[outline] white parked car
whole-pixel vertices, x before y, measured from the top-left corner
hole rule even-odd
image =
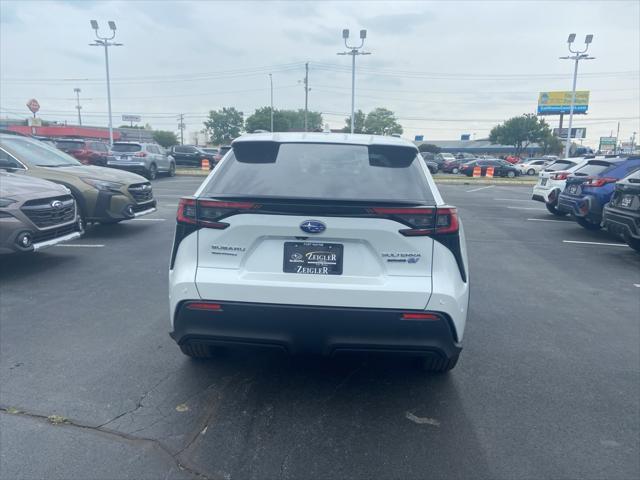
[[[587,160],[581,157],[576,158],[560,159],[547,166],[539,175],[538,183],[533,187],[533,192],[532,199],[537,201],[544,202],[549,212],[559,216],[567,215],[557,209],[557,205],[559,194],[564,190],[567,177],[576,170],[585,164]]]
[[[545,158],[533,158],[531,159],[527,159],[525,162],[516,164],[514,166],[519,169],[522,175],[528,175],[532,176],[537,174],[552,162],[552,160]]]
[[[445,204],[414,144],[395,137],[320,133],[257,133],[236,138],[230,151],[192,197],[180,199],[169,277],[171,335],[186,355],[193,357],[211,357],[218,345],[251,345],[277,347],[292,353],[307,352],[328,355],[350,352],[404,353],[420,357],[426,371],[445,372],[456,366],[468,314],[469,276],[464,231],[455,207]]]

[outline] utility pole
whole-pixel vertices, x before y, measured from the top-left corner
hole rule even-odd
[[[354,119],[355,111],[355,60],[357,55],[370,55],[370,52],[358,51],[363,47],[367,32],[366,30],[360,30],[360,36],[361,42],[360,46],[349,46],[347,42],[349,35],[349,29],[343,29],[342,34],[342,38],[344,39],[345,47],[350,50],[346,52],[339,52],[338,55],[352,55],[352,88],[351,111],[351,133],[354,134],[355,124],[355,117]]]
[[[178,127],[180,131],[180,144],[184,146],[184,131],[185,127],[184,120],[184,114],[180,114],[179,117],[179,122]]]
[[[269,73],[270,85],[270,130],[273,134],[274,128],[274,113],[273,94],[273,84],[272,75],[273,74]]]
[[[614,154],[617,154],[618,146],[619,135],[620,127],[620,122],[618,122],[617,126],[617,130],[615,143],[614,150]]]
[[[104,46],[107,90],[108,106],[108,122],[109,130],[110,146],[113,146],[113,133],[112,112],[111,103],[110,80],[108,47],[113,46],[122,46],[123,44],[110,41],[115,38],[116,32],[116,26],[114,21],[108,21],[109,27],[113,34],[109,37],[101,37],[98,33],[99,26],[97,20],[90,20],[91,26],[95,30],[96,40],[89,46]]]
[[[76,99],[77,103],[75,108],[77,109],[78,113],[78,120],[79,126],[82,126],[81,112],[81,108],[79,95],[82,89],[78,88],[74,88],[74,92],[76,93]]]
[[[591,34],[586,35],[585,40],[585,46],[584,50],[573,50],[571,46],[575,39],[576,35],[575,33],[571,33],[568,38],[567,42],[569,51],[575,55],[571,56],[560,57],[560,59],[569,59],[575,61],[574,68],[572,91],[571,101],[569,115],[569,123],[567,131],[567,136],[565,148],[565,158],[569,158],[570,154],[571,138],[573,119],[575,104],[577,78],[578,66],[580,60],[588,60],[596,58],[588,56],[586,53],[593,39],[593,35]]]
[[[304,81],[305,95],[305,99],[304,122],[304,131],[307,132],[308,130],[308,99],[309,85],[308,81],[309,67],[309,62],[305,62],[305,77]]]

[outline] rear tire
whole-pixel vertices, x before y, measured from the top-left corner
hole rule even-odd
[[[157,168],[155,164],[151,164],[145,175],[148,180],[155,180],[157,176]]]
[[[184,344],[180,346],[182,353],[192,358],[199,359],[203,359],[212,358],[214,355],[213,349],[210,345],[202,344]]]
[[[511,171],[508,171],[507,173],[507,177],[510,178],[514,178],[516,176],[515,172]]]
[[[530,169],[527,171],[527,175],[533,176],[535,174],[535,170],[534,169]]]
[[[444,358],[437,356],[431,356],[420,358],[420,365],[422,369],[426,372],[436,374],[442,374],[447,372],[451,370],[455,367],[457,363],[459,358],[459,353],[449,358]]]
[[[640,240],[631,238],[628,238],[627,240],[627,244],[635,251],[640,253]]]
[[[592,231],[596,231],[601,229],[601,227],[599,223],[594,223],[587,218],[585,217],[577,217],[576,220],[579,225],[588,230]]]
[[[545,205],[548,211],[554,215],[559,216],[557,217],[562,217],[566,216],[566,213],[564,212],[559,211],[556,205],[556,204],[549,203],[545,203]]]

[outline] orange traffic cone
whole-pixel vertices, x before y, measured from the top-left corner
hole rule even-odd
[[[495,167],[491,166],[487,168],[485,176],[491,178],[493,178],[494,174],[494,168]]]
[[[209,170],[209,160],[207,159],[203,159],[201,163],[201,169],[204,170]]]
[[[473,170],[473,177],[480,177],[481,175],[481,167],[479,166],[475,166]]]

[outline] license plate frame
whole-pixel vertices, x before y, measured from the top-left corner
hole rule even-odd
[[[304,275],[319,275],[323,276],[338,275],[342,275],[343,271],[344,248],[344,244],[319,242],[300,241],[298,242],[285,242],[283,246],[283,272]]]

